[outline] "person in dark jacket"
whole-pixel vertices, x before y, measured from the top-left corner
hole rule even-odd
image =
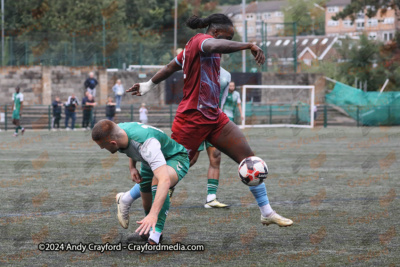
[[[77,98],[76,98],[74,93],[72,93],[65,104],[65,115],[66,113],[65,126],[66,130],[75,130],[75,125],[76,115],[75,110],[77,105],[78,107],[79,103]],[[72,122],[71,128],[68,127],[68,123],[70,118],[71,118]]]
[[[83,115],[82,128],[86,128],[88,131],[90,128],[89,126],[92,120],[92,114],[93,108],[96,104],[96,103],[93,97],[90,93],[87,92],[85,97],[83,98],[82,103]]]
[[[89,76],[84,83],[84,85],[86,89],[86,91],[90,93],[93,97],[94,99],[96,96],[96,87],[98,83],[98,82],[94,77],[94,73],[90,71]]]
[[[114,119],[116,111],[116,103],[114,103],[112,97],[108,97],[108,101],[106,105],[106,116],[108,120],[114,121]]]
[[[61,102],[59,97],[57,96],[53,102],[52,101],[53,111],[53,119],[52,128],[55,129],[57,125],[57,129],[61,128],[60,127],[60,122],[59,124],[61,117],[63,103]]]

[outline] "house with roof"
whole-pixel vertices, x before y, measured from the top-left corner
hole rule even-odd
[[[326,3],[325,22],[325,31],[327,36],[341,36],[339,37],[347,36],[356,37],[364,33],[371,39],[378,40],[386,42],[392,40],[394,37],[396,30],[400,29],[400,22],[395,10],[391,9],[389,6],[385,13],[378,9],[376,16],[370,18],[366,16],[367,10],[375,8],[372,6],[367,6],[365,10],[357,13],[354,22],[352,21],[350,17],[344,19],[334,20],[331,18],[351,3],[351,0],[331,0]]]
[[[265,48],[268,60],[268,66],[279,66],[284,69],[288,66],[290,69],[293,64],[294,58],[297,57],[297,61],[300,67],[302,63],[309,66],[316,62],[324,60],[334,60],[337,56],[334,46],[338,41],[338,37],[316,36],[298,36],[295,43],[293,36],[287,37],[283,36],[281,37],[268,37]],[[263,43],[257,43],[262,47]]]
[[[278,35],[283,32],[284,26],[284,15],[281,9],[286,5],[286,1],[278,1],[258,2],[256,1],[246,5],[245,12],[245,18],[247,25],[247,35],[248,41],[253,41],[260,40],[262,35],[261,31],[263,22],[266,23],[266,36],[274,36]],[[234,5],[232,6],[219,6],[220,12],[221,12],[231,18],[236,29],[238,33],[242,35],[244,28],[243,24],[242,5]]]

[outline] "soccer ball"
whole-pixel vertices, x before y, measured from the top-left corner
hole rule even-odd
[[[239,165],[238,171],[242,182],[247,185],[250,186],[254,186],[258,185],[262,183],[265,178],[266,180],[268,173],[268,168],[266,163],[260,158],[255,156],[251,156],[244,159]]]

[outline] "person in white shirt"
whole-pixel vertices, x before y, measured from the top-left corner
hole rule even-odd
[[[122,110],[120,108],[122,97],[123,96],[125,91],[120,79],[118,79],[116,83],[113,87],[112,90],[114,91],[115,95],[116,107],[116,111],[119,112]]]
[[[148,120],[148,115],[147,117],[148,111],[145,106],[145,103],[143,103],[142,102],[141,107],[139,110],[140,115],[139,119],[143,124],[147,124]]]

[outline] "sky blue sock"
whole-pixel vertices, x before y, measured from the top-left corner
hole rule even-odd
[[[264,183],[259,184],[261,185],[253,186],[249,186],[250,190],[255,198],[259,207],[265,206],[265,205],[269,204],[269,199],[268,199],[266,187]]]
[[[133,199],[134,200],[135,200],[141,197],[140,190],[140,186],[141,185],[137,184],[135,186],[134,185],[130,191],[130,194]]]

